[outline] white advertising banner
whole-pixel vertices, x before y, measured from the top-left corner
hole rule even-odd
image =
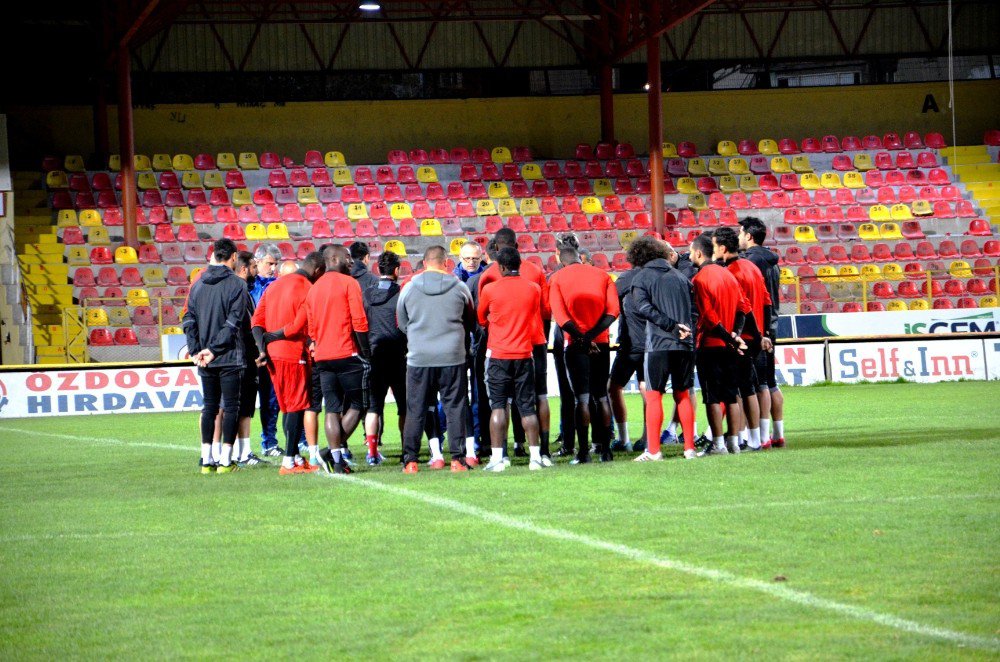
[[[963,379],[980,380],[987,378],[986,361],[984,355],[984,342],[980,340],[929,340],[919,341],[830,344],[831,381],[850,383],[862,381],[891,381],[901,378],[910,381],[928,383]]]
[[[1000,329],[1000,308],[985,309],[945,309],[922,311],[870,312],[862,314],[854,313],[844,313],[795,316],[795,338],[856,337],[879,335],[918,335],[968,333],[992,333]]]
[[[776,382],[780,386],[804,386],[826,380],[825,367],[825,353],[823,344],[812,344],[786,345],[782,344],[775,347]]]
[[[987,379],[993,380],[1000,379],[1000,338],[988,338],[983,340],[984,346],[984,352],[986,360]]]
[[[104,369],[0,373],[0,418],[40,417],[70,415],[178,411],[196,411],[202,408],[202,394],[196,367],[170,366],[132,369]]]

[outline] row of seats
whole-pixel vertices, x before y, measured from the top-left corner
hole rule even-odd
[[[135,171],[177,171],[184,172],[198,170],[247,170],[270,169],[296,166],[296,161],[288,157],[279,157],[275,152],[265,152],[258,155],[253,152],[242,152],[238,154],[225,152],[214,157],[210,154],[203,153],[192,156],[188,154],[177,154],[172,156],[164,153],[154,154],[151,160],[147,155],[134,154],[133,166]],[[48,156],[43,159],[42,170],[46,173],[61,170],[68,172],[81,173],[86,171],[86,163],[81,155],[68,155],[63,158]],[[308,150],[302,163],[309,168],[334,168],[346,166],[344,155],[338,151],[330,151],[323,153],[317,150]],[[108,170],[114,172],[121,171],[121,162],[120,155],[110,155],[108,163]]]
[[[90,267],[77,267],[72,274],[72,280],[74,287],[105,287],[120,286],[134,288],[139,288],[149,286],[185,286],[193,282],[193,278],[183,266],[170,266],[165,273],[161,267],[146,267],[141,273],[137,267],[126,267],[120,272],[113,267],[107,266],[98,270],[96,275]]]
[[[985,297],[978,301],[971,297],[962,297],[956,303],[949,299],[935,299],[932,306],[922,299],[915,299],[908,302],[897,300],[888,301],[888,305],[880,301],[869,301],[865,306],[860,302],[849,302],[841,303],[831,300],[823,302],[819,305],[811,301],[802,301],[799,305],[797,313],[802,314],[814,314],[876,312],[896,312],[912,310],[967,309],[998,307],[997,297]]]
[[[831,223],[820,223],[816,225],[798,224],[794,226],[777,226],[772,229],[772,243],[777,245],[797,243],[810,243],[860,240],[869,242],[890,239],[924,240],[927,236],[918,221],[904,221],[901,225],[894,222],[883,222],[879,225],[869,222],[865,222],[858,225],[848,222],[842,222],[835,225]],[[992,236],[992,229],[988,222],[983,219],[973,219],[964,234],[968,236],[988,237]],[[712,226],[711,219],[706,219],[703,215],[707,212],[700,212],[697,222],[687,224],[691,226]]]
[[[716,157],[707,159],[697,158],[686,159],[677,158],[668,160],[665,165],[667,174],[680,177],[689,176],[763,174],[814,174],[815,170],[807,156],[799,155],[789,159],[783,156],[766,157],[756,156],[746,159],[742,157]],[[895,158],[888,152],[878,152],[874,156],[861,151],[852,158],[846,155],[839,155],[832,158],[831,166],[834,171],[863,173],[873,171],[906,170],[921,168],[929,169],[939,167],[938,157],[932,152],[921,152],[916,155],[910,152],[903,151],[896,154]],[[599,162],[589,162],[583,176],[593,178],[602,177]]]
[[[87,307],[85,315],[85,324],[91,328],[98,327],[153,326],[177,326],[181,324],[177,306],[167,304],[160,306],[158,312],[148,305],[142,305],[134,306],[130,312],[126,306],[110,307]]]
[[[944,149],[947,145],[942,135],[936,132],[927,133],[922,140],[918,131],[905,132],[902,138],[896,132],[889,132],[880,137],[876,135],[868,135],[862,138],[851,135],[840,138],[834,135],[826,135],[821,138],[809,137],[802,139],[801,145],[791,138],[782,138],[778,140],[767,138],[755,142],[747,138],[737,141],[723,140],[717,144],[717,154],[724,156],[752,156],[757,154],[768,155],[792,155],[802,153],[836,153],[848,151],[877,150],[887,150]],[[676,144],[665,142],[662,147],[664,158],[677,157],[691,158],[699,155],[697,148],[693,142],[685,141]],[[578,147],[577,158],[582,158]]]
[[[789,266],[781,266],[781,283],[788,284],[819,279],[833,281],[843,280],[853,282],[862,280],[868,282],[879,280],[899,281],[906,279],[917,280],[926,279],[928,272],[934,278],[954,278],[993,277],[1000,262],[992,263],[988,258],[978,258],[972,264],[967,260],[952,260],[949,265],[939,260],[931,260],[925,263],[912,262],[902,265],[897,262],[888,262],[881,265],[873,263],[864,263],[859,267],[854,264],[843,264],[838,267],[831,265],[820,266],[815,270],[812,265],[799,266],[794,273]]]
[[[158,328],[144,326],[135,328],[118,328],[113,331],[103,328],[92,329],[88,336],[88,344],[93,347],[128,346],[160,347],[160,332]],[[174,328],[172,332],[181,333],[180,328]]]
[[[771,174],[759,175],[747,174],[739,176],[725,175],[717,178],[713,176],[691,177],[682,177],[674,183],[670,182],[671,189],[683,194],[722,192],[726,193],[762,191],[780,191],[793,192],[803,189],[809,191],[849,189],[878,189],[885,186],[894,187],[910,186],[917,187],[930,185],[942,187],[951,183],[948,174],[943,168],[935,168],[927,171],[915,170],[870,171],[864,174],[852,171],[845,174],[843,180],[837,172],[826,172],[819,175],[812,173],[802,174],[788,173],[777,176]]]

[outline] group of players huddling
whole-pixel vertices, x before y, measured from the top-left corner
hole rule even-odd
[[[191,288],[183,323],[189,352],[203,383],[201,472],[224,473],[260,461],[249,449],[249,424],[255,408],[259,370],[267,370],[282,415],[286,442],[279,474],[350,473],[354,465],[347,441],[358,426],[363,426],[370,466],[385,460],[379,450],[388,390],[397,404],[404,473],[418,473],[422,437],[428,435],[431,469],[445,468],[442,441],[446,427],[452,472],[467,471],[484,463],[486,472],[502,472],[511,465],[507,441],[509,421],[514,420],[515,456],[527,455],[530,471],[553,466],[553,456],[572,455],[571,464],[613,460],[613,450],[642,450],[636,461],[662,461],[661,443],[683,443],[683,458],[784,446],[783,399],[775,380],[774,345],[778,295],[777,255],[763,246],[767,228],[753,216],[740,222],[740,230],[725,226],[696,237],[684,255],[652,234],[634,239],[626,255],[633,268],[615,279],[591,264],[571,234],[559,242],[559,266],[547,279],[542,269],[519,255],[515,233],[504,227],[482,248],[473,241],[462,246],[459,266],[447,271],[448,252],[440,245],[426,249],[419,271],[401,280],[399,256],[387,250],[378,257],[378,277],[371,272],[367,246],[327,244],[296,263],[287,263],[255,303],[249,292],[257,272],[254,256],[225,239],[215,241],[211,263]],[[622,391],[636,373],[643,396],[645,432],[633,446],[629,438]],[[547,371],[550,335],[560,392],[560,449],[550,453]],[[696,433],[694,377],[696,367],[711,436]],[[665,432],[662,400],[669,384],[675,409]],[[617,356],[612,367],[608,328],[619,319]],[[317,443],[322,412],[326,446]]]

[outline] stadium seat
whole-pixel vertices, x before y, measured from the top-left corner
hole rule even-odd
[[[114,253],[114,262],[118,264],[138,264],[138,255],[134,248],[127,246],[119,246]],[[94,259],[94,253],[92,250],[91,257],[91,262],[95,264],[107,264],[111,261],[104,262],[104,253],[100,253],[102,261],[98,261]],[[107,248],[102,247],[93,249],[95,251],[104,251],[109,252]]]

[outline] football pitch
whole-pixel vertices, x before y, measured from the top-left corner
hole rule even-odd
[[[506,473],[399,472],[399,440],[391,423],[386,438],[387,464],[342,477],[316,474],[278,477],[277,464],[224,475],[198,474],[197,413],[9,420],[0,423],[0,498],[0,659],[116,658],[647,659],[777,658],[782,659],[996,659],[1000,653],[1000,459],[1000,383],[964,382],[946,384],[870,384],[786,389],[786,449],[683,461],[676,446],[665,447],[669,462],[637,464],[621,453],[613,463],[570,466],[563,460],[547,471],[529,472],[522,458]],[[641,401],[629,395],[632,438],[640,435]],[[363,446],[356,432],[351,445],[359,457]]]

